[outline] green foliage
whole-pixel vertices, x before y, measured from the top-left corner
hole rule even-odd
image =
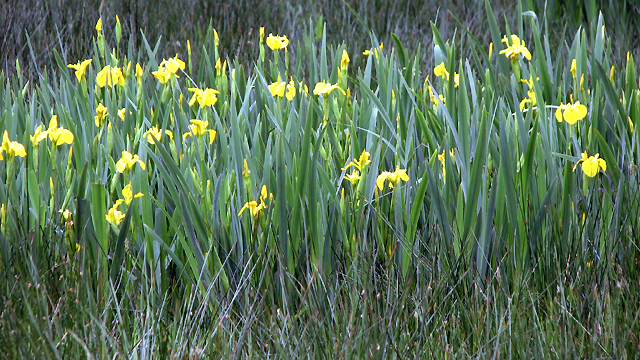
[[[10,157],[11,144],[3,142],[4,160],[0,162],[0,273],[0,344],[9,358],[128,357],[304,357],[471,357],[632,356],[637,353],[639,272],[640,202],[638,164],[640,153],[636,128],[640,97],[633,59],[614,60],[611,36],[602,28],[604,16],[588,15],[593,23],[563,41],[567,48],[551,47],[548,20],[519,4],[514,16],[515,38],[486,2],[477,4],[485,13],[494,47],[468,27],[461,36],[449,36],[432,22],[433,46],[406,46],[403,35],[370,25],[371,11],[359,9],[359,19],[373,30],[366,42],[340,44],[331,38],[332,26],[311,22],[287,50],[271,50],[256,31],[249,38],[253,65],[224,56],[212,24],[192,46],[199,53],[186,52],[169,61],[160,42],[130,35],[127,49],[115,40],[114,19],[103,18],[103,32],[93,40],[86,73],[78,79],[66,64],[84,60],[53,52],[54,66],[30,80],[20,72],[7,76],[0,72],[0,130],[25,147],[26,157]],[[49,121],[53,117],[74,135],[72,144],[54,145]],[[381,46],[377,32],[393,39]],[[531,59],[525,57],[520,41],[530,49]],[[423,62],[425,52],[434,62]]]

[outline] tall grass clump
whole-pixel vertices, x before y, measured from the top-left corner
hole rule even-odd
[[[345,44],[327,41],[327,29],[310,25],[295,43],[284,33],[258,27],[251,40],[255,57],[250,67],[221,54],[222,35],[210,25],[200,43],[190,42],[176,55],[162,56],[160,42],[142,36],[139,50],[122,36],[122,23],[100,18],[93,26],[91,57],[64,60],[54,49],[55,69],[28,81],[21,71],[0,76],[0,129],[4,133],[0,165],[0,273],[0,345],[9,358],[142,357],[173,358],[362,357],[633,357],[640,351],[638,245],[640,232],[637,122],[640,118],[640,82],[632,53],[617,67],[602,14],[552,48],[543,18],[517,4],[514,28],[499,24],[488,1],[479,4],[488,20],[489,41],[466,29],[446,40],[431,22],[432,47],[409,50],[395,33],[384,43],[371,31],[368,45],[359,47],[364,66],[356,66]],[[424,62],[420,51],[430,52],[433,62]]]

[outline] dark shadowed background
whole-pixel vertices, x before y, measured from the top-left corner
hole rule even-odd
[[[430,58],[431,31],[430,22],[436,23],[444,39],[464,33],[456,18],[484,43],[489,44],[488,27],[484,13],[484,0],[417,1],[405,0],[317,0],[247,0],[225,1],[189,0],[176,1],[120,0],[86,1],[78,0],[41,0],[13,1],[3,0],[0,17],[0,68],[9,74],[14,72],[17,58],[26,77],[33,76],[33,58],[40,69],[51,68],[53,50],[57,49],[68,62],[75,62],[89,56],[92,50],[90,39],[95,35],[94,25],[101,15],[108,44],[115,45],[115,15],[119,16],[123,29],[123,42],[126,47],[130,34],[134,52],[142,45],[142,32],[152,44],[161,36],[161,55],[169,56],[186,53],[186,39],[197,45],[201,41],[210,22],[220,35],[221,55],[250,64],[256,57],[257,48],[253,46],[260,26],[264,26],[267,33],[287,35],[294,45],[310,26],[316,27],[319,21],[326,22],[327,37],[333,43],[345,42],[350,54],[359,54],[361,50],[370,46],[370,39],[365,27],[351,9],[353,9],[382,42],[391,44],[390,34],[394,32],[409,50],[416,50],[421,43],[422,48],[421,57],[426,60]],[[608,33],[611,39],[614,61],[626,56],[626,49],[638,49],[640,42],[639,31],[640,8],[637,1],[605,0],[522,0],[523,9],[534,11],[541,20],[546,16],[550,44],[557,46],[564,32],[573,33],[584,24],[592,24],[597,17],[596,9],[603,9]],[[502,28],[508,23],[514,29],[517,1],[493,0],[491,4]],[[194,56],[199,56],[198,46],[194,46]]]

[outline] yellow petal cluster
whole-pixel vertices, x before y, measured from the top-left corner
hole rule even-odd
[[[434,68],[434,73],[435,75],[440,77],[447,78],[449,77],[449,73],[446,69],[444,62],[442,62]]]
[[[96,127],[102,127],[105,119],[108,114],[107,112],[108,110],[101,102],[96,109],[96,114],[97,114],[94,118],[94,120]]]
[[[323,82],[318,82],[315,86],[313,93],[315,95],[321,95],[328,96],[328,95],[332,90],[337,89],[341,91],[342,93],[346,95],[346,94],[338,85],[338,84],[333,85],[329,83]]]
[[[428,86],[428,90],[432,104],[435,105],[439,105],[439,102],[438,97],[439,97],[442,102],[442,103],[446,104],[446,99],[443,94],[439,94],[436,98],[433,88],[430,86]]]
[[[289,43],[289,41],[286,36],[274,36],[274,35],[270,33],[266,41],[268,47],[272,50],[278,50],[284,48],[286,48]]]
[[[185,68],[185,63],[178,58],[178,54],[173,58],[168,59],[170,60],[163,59],[159,66],[157,71],[152,72],[153,76],[163,85],[167,85],[166,84],[172,76],[178,77],[176,74],[179,69],[184,70]]]
[[[285,97],[290,101],[295,97],[296,92],[295,85],[292,78],[289,83],[279,81],[281,80],[279,76],[277,81],[267,86],[270,92],[271,92],[272,96]]]
[[[138,198],[144,196],[144,194],[140,192],[134,195],[131,189],[131,182],[128,183],[130,184],[128,184],[123,188],[122,193],[125,203],[128,206],[130,204],[133,199]]]
[[[130,170],[134,167],[137,162],[143,170],[147,169],[145,163],[139,159],[138,155],[133,155],[126,150],[122,152],[122,157],[116,164],[116,170],[121,173]]]
[[[260,204],[256,201],[252,201],[245,203],[238,214],[239,217],[247,208],[252,216],[256,222],[261,211],[268,207],[265,203],[268,196],[270,198],[274,195],[268,194],[266,185],[263,185],[262,189],[261,187]]]
[[[521,81],[527,84],[528,88],[528,93],[527,91],[528,98],[522,100],[519,106],[521,111],[522,110],[528,105],[526,104],[529,104],[531,108],[537,105],[537,101],[533,85],[533,81],[531,76],[529,80],[523,79]],[[539,78],[536,79],[539,80]]]
[[[221,63],[220,59],[218,58],[215,65],[216,72],[216,76],[220,77],[224,73],[226,72],[227,62],[225,59],[224,62]],[[234,76],[235,69],[232,69],[232,76]]]
[[[508,40],[506,36],[503,37],[502,42],[509,46],[505,49],[500,51],[499,54],[504,54],[508,58],[512,60],[517,60],[520,54],[521,55],[528,60],[531,60],[531,55],[529,51],[526,47],[524,41],[520,39],[517,35],[513,34],[511,36],[511,45],[508,45]]]
[[[434,68],[434,74],[437,76],[441,77],[446,81],[450,80],[449,79],[449,73],[446,69],[444,61],[443,63],[442,61],[439,65]],[[454,86],[456,89],[459,85],[459,75],[458,73],[454,73]]]
[[[36,129],[33,136],[31,134],[30,138],[33,147],[36,148],[40,145],[38,144],[47,137],[47,135],[46,131],[42,131],[42,125],[39,125]]]
[[[189,88],[188,90],[194,93],[189,102],[189,106],[193,106],[197,102],[199,103],[201,108],[203,108],[206,106],[213,106],[217,101],[217,94],[219,94],[219,91],[209,88],[202,89],[194,88]]]
[[[172,73],[167,71],[163,68],[159,68],[157,71],[153,71],[152,74],[162,85],[166,85],[167,83],[170,79],[173,74]]]
[[[147,140],[150,144],[154,144],[157,142],[155,141],[160,141],[162,136],[162,132],[158,125],[154,126],[156,127],[151,127],[148,131],[143,134],[143,137],[147,138]],[[173,138],[173,134],[170,130],[165,130],[164,133],[170,137],[171,139]]]
[[[343,168],[340,170],[345,170],[352,166],[356,168],[358,171],[362,172],[364,167],[372,162],[368,159],[370,158],[370,154],[367,150],[363,150],[358,160],[352,161],[350,162]]]
[[[572,104],[560,104],[555,113],[556,120],[561,123],[563,119],[568,123],[572,125],[576,123],[576,121],[583,119],[587,114],[587,108],[579,102]]]
[[[384,190],[384,185],[387,180],[389,181],[389,187],[392,188],[400,181],[407,181],[410,179],[406,173],[407,169],[400,169],[396,165],[396,170],[393,172],[384,171],[377,177],[376,184],[379,190]]]
[[[139,80],[141,80],[141,78],[143,75],[143,70],[139,63],[136,64],[135,77]]]
[[[108,211],[108,212],[105,216],[107,221],[112,224],[116,226],[119,226],[125,216],[125,214],[118,210],[118,207],[123,203],[123,199],[118,199],[114,204]]]
[[[350,59],[348,54],[346,50],[344,48],[343,50],[341,59],[340,68],[344,71],[346,71],[347,68],[349,63],[350,63]]]
[[[607,167],[605,159],[600,158],[598,153],[594,156],[588,157],[586,151],[581,154],[581,159],[574,165],[573,170],[574,172],[578,164],[582,163],[582,169],[585,174],[589,177],[594,177],[600,170],[605,171]]]
[[[167,71],[175,75],[178,70],[179,69],[184,70],[185,68],[185,63],[181,60],[178,58],[178,54],[175,54],[177,55],[173,58],[167,59],[169,60],[163,59],[163,60],[159,66],[159,68],[163,68]]]
[[[442,172],[443,178],[446,178],[445,159],[445,150],[443,149],[442,153],[437,156],[442,165]],[[453,148],[450,150],[450,154],[451,158],[454,158],[455,156],[455,152]]]
[[[356,170],[355,170],[351,173],[353,174],[346,174],[344,178],[349,181],[354,185],[356,185],[360,179],[361,178],[360,173]]]
[[[183,141],[189,136],[195,136],[201,138],[204,134],[209,133],[210,139],[210,145],[214,142],[217,132],[214,130],[207,129],[208,121],[205,121],[194,119],[191,120],[191,125],[189,125],[190,132],[183,134]]]
[[[355,186],[361,177],[359,173],[363,172],[365,166],[371,163],[370,159],[370,153],[365,150],[362,151],[362,152],[358,160],[355,160],[348,163],[342,170],[346,170],[350,167],[354,167],[356,169],[350,174],[345,175],[345,179],[349,181]]]
[[[371,50],[367,50],[363,51],[363,55],[369,55],[373,52],[376,56],[377,58],[377,48],[375,48]],[[378,48],[381,50],[383,49],[383,44],[382,42]]]
[[[71,68],[75,70],[75,74],[77,78],[78,82],[80,82],[84,76],[87,66],[91,63],[93,59],[89,59],[81,62],[79,60],[77,64],[69,64],[67,68]]]
[[[53,115],[50,121],[48,130],[45,131],[38,134],[37,137],[40,138],[48,137],[51,141],[55,148],[63,144],[72,144],[74,137],[73,133],[63,127],[58,127],[57,115]]]
[[[124,108],[117,111],[117,113],[118,117],[123,121],[125,120],[126,110],[126,108]]]
[[[102,22],[101,18],[99,18],[96,24],[95,28],[99,36],[102,35]]]
[[[0,160],[4,160],[3,153],[6,153],[8,160],[11,160],[14,156],[24,157],[26,156],[26,152],[23,145],[15,141],[10,141],[7,130],[5,130],[3,136],[3,140],[2,145],[0,148]]]
[[[116,67],[112,67],[107,64],[96,76],[96,81],[98,85],[102,88],[108,84],[111,88],[116,85],[124,86],[124,77],[121,68]]]

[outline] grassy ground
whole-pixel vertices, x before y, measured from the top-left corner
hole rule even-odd
[[[374,34],[359,39],[363,25],[344,3],[242,2],[218,6],[197,2],[105,1],[80,7],[76,0],[4,8],[6,56],[0,76],[0,128],[6,135],[0,165],[0,352],[8,358],[556,358],[636,358],[640,352],[640,246],[639,136],[640,94],[637,66],[636,8],[632,2],[603,2],[604,15],[599,17],[594,1],[568,2],[523,1],[517,5],[451,2],[438,8],[429,2],[361,2],[352,6]],[[519,35],[532,55],[506,58],[500,38],[510,32]],[[292,39],[286,50],[272,50],[260,41],[259,27]],[[178,52],[185,65],[164,81],[158,65]],[[122,82],[100,84],[100,72],[107,64],[123,70]],[[214,87],[219,92],[212,103],[201,105],[206,96],[190,101],[196,90]],[[92,59],[80,78],[66,65]],[[321,80],[339,87],[324,95],[313,94]],[[96,38],[95,24],[102,13],[103,35]],[[120,42],[116,35],[116,13],[123,29]],[[140,161],[122,162],[126,151]],[[29,32],[32,42],[27,46],[21,31]],[[434,71],[441,62],[448,75]],[[192,119],[207,121],[200,129]],[[22,71],[14,72],[17,57]]]

